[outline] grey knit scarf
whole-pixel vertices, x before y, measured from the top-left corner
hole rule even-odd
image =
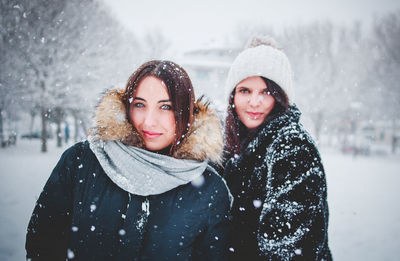
[[[200,178],[207,166],[208,162],[204,161],[201,162],[193,160],[178,159],[149,151],[132,146],[127,146],[119,141],[104,141],[96,139],[89,135],[88,139],[90,146],[104,170],[111,180],[121,188],[133,194],[144,196],[160,194],[179,186],[190,182]]]

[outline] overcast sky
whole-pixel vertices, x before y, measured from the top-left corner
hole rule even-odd
[[[103,0],[112,8],[112,12],[117,16],[120,21],[136,34],[140,36],[147,30],[153,30],[158,27],[170,40],[174,49],[178,48],[184,50],[197,48],[211,43],[217,45],[223,43],[226,35],[232,32],[237,25],[244,24],[250,27],[265,24],[277,29],[284,26],[310,22],[316,20],[330,20],[340,24],[351,24],[355,19],[368,23],[372,21],[375,17],[400,8],[400,0],[294,0],[246,0],[242,1],[230,0],[155,0],[151,1],[141,0]]]

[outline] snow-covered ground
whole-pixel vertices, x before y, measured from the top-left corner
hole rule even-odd
[[[322,155],[326,169],[328,186],[328,198],[330,206],[330,221],[329,234],[330,246],[335,260],[398,260],[398,252],[400,248],[400,241],[397,237],[400,232],[400,204],[396,201],[400,200],[400,159],[399,155],[383,157],[354,157],[330,151],[323,151]],[[54,141],[50,141],[48,154],[38,152],[40,148],[38,141],[18,140],[18,147],[12,147],[0,150],[0,260],[24,260],[25,254],[24,248],[26,228],[36,200],[51,171],[65,148],[60,149],[55,147]]]
[[[330,221],[329,234],[330,246],[335,260],[399,260],[400,241],[398,237],[400,230],[400,156],[353,157],[336,153],[326,152],[322,154],[327,175],[328,193],[328,199],[330,210]]]

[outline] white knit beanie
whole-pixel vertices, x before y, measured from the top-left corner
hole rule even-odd
[[[292,72],[290,63],[287,57],[283,51],[277,47],[276,43],[273,38],[266,36],[261,37],[257,36],[251,39],[246,49],[241,52],[236,58],[230,68],[225,89],[226,95],[229,100],[229,95],[239,82],[251,76],[261,76],[270,79],[279,85],[287,95],[291,103],[293,98],[292,81]]]

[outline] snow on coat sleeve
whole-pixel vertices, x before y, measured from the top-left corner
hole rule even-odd
[[[286,141],[275,144],[267,154],[266,161],[268,167],[266,195],[261,214],[257,238],[262,255],[269,260],[325,260],[327,246],[326,237],[328,221],[328,210],[326,200],[326,184],[324,171],[319,154],[312,140],[286,137]]]
[[[225,182],[218,174],[214,174],[217,180],[212,187],[211,192],[207,195],[208,199],[207,201],[209,210],[209,216],[206,228],[203,234],[199,239],[194,250],[194,260],[209,260],[207,261],[216,260],[214,261],[228,260],[229,236],[229,225],[231,201],[231,196],[228,188]]]
[[[73,147],[64,152],[45,185],[38,199],[29,223],[28,228],[25,247],[27,252],[27,257],[31,260],[65,260],[67,256],[67,242],[69,234],[71,221],[72,197],[72,178],[71,173],[76,166],[72,165],[77,156],[74,147]]]

